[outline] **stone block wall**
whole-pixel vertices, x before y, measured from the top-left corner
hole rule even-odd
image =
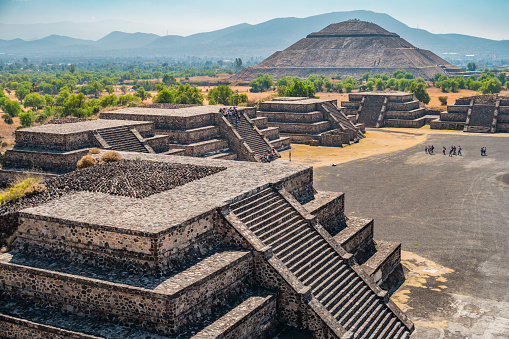
[[[393,127],[414,128],[419,128],[425,125],[426,121],[425,119],[406,120],[400,119],[385,119],[384,122],[384,126],[389,127]]]
[[[89,148],[79,150],[61,153],[41,152],[13,149],[6,151],[3,161],[3,167],[8,168],[22,168],[32,170],[36,170],[41,169],[45,171],[60,172],[68,172],[76,169],[76,165],[79,159],[88,154]]]
[[[465,114],[469,111],[467,110],[471,107],[468,105],[451,105],[447,106],[447,112],[452,113],[463,113]]]
[[[333,131],[328,131],[321,134],[320,139],[320,143],[322,146],[341,147],[345,144],[349,144],[350,142],[350,133],[344,133],[338,130],[331,130]]]
[[[440,115],[440,120],[442,121],[461,122],[465,122],[467,117],[466,111],[465,113],[452,113],[448,111],[446,112],[441,112]]]

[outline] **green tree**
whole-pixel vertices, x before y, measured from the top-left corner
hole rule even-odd
[[[473,62],[471,62],[467,64],[467,70],[470,71],[476,71],[477,67],[475,63]]]
[[[370,76],[369,72],[367,72],[363,74],[361,78],[361,80],[366,81],[366,83],[369,79],[369,75]]]
[[[334,89],[334,85],[331,80],[327,79],[325,79],[324,82],[324,86],[327,92],[332,92]]]
[[[6,99],[2,105],[2,107],[3,111],[12,117],[18,116],[21,112],[22,111],[21,106],[21,105],[18,101],[12,100],[7,99],[9,98],[4,98]]]
[[[288,87],[287,87],[285,92],[285,96],[292,97],[314,97],[316,92],[314,86],[312,85],[307,84],[300,79],[298,78],[294,78],[294,80],[292,84]]]
[[[243,67],[243,63],[241,58],[236,58],[233,64],[234,69],[237,71],[241,70]]]
[[[173,86],[177,84],[177,82],[175,76],[167,74],[164,74],[162,81],[165,85],[169,87],[169,86]]]
[[[268,90],[274,85],[274,81],[273,78],[269,75],[258,74],[257,78],[250,82],[249,85],[251,86],[250,91],[254,93],[267,91]]]
[[[37,117],[35,113],[30,110],[28,110],[28,111],[20,113],[19,117],[20,119],[21,127],[25,128],[30,127],[34,125]]]
[[[127,89],[128,89],[126,85],[124,84],[120,87],[120,91],[125,95],[127,93]]]
[[[77,68],[75,64],[71,64],[67,66],[68,69],[71,74],[74,74],[75,73]]]
[[[15,93],[16,99],[17,97],[19,101],[25,100],[24,99],[28,94],[30,94],[30,90],[27,88],[23,86],[18,86],[16,90],[15,89]]]
[[[110,94],[110,95],[102,97],[100,100],[100,106],[105,107],[112,107],[117,105],[117,96],[113,94]]]
[[[151,97],[151,94],[149,92],[145,91],[144,87],[139,87],[135,93],[135,97],[136,96],[140,98],[142,102],[146,99]]]
[[[110,95],[115,92],[115,90],[113,86],[111,85],[107,85],[106,84],[105,89],[108,93]]]
[[[208,100],[211,101],[211,99],[216,103],[218,104],[227,105],[229,104],[229,100],[230,98],[234,93],[229,86],[225,85],[220,85],[216,87],[209,90],[207,97]]]
[[[72,94],[67,97],[64,101],[63,106],[63,111],[65,117],[71,115],[79,117],[84,117],[88,116],[88,112],[86,108],[86,97],[82,92],[77,94]]]
[[[47,94],[44,96],[45,102],[45,106],[52,106],[54,102],[54,99],[52,95]]]
[[[159,91],[157,95],[155,95],[152,101],[154,103],[175,103],[175,92],[167,88],[164,88],[160,91]]]
[[[373,81],[369,80],[371,81],[367,81],[366,86],[368,90],[369,91],[373,91],[374,87],[374,85],[375,85]]]
[[[346,92],[349,93],[353,92],[351,91],[356,87],[351,83],[345,83],[344,87]]]
[[[482,82],[478,81],[471,81],[469,85],[469,89],[476,91],[480,89],[483,85]]]
[[[375,84],[375,88],[376,86],[377,91],[382,91],[384,88],[384,81],[381,79],[376,79]]]
[[[97,81],[92,81],[89,85],[91,92],[97,99],[102,92],[103,92],[104,86],[101,82]]]
[[[409,89],[411,93],[413,93],[417,99],[427,105],[430,101],[430,97],[426,89],[426,87],[423,83],[417,82],[412,82]]]
[[[246,93],[241,94],[236,93],[232,95],[229,100],[229,105],[236,106],[243,104],[246,104],[248,100],[248,97]]]
[[[343,84],[341,82],[337,82],[334,89],[335,89],[336,92],[341,93],[343,92]]]
[[[504,72],[500,73],[499,73],[497,77],[497,78],[503,85],[506,81],[506,77],[507,79],[506,73],[502,73]]]
[[[482,87],[480,89],[483,94],[489,94],[500,93],[502,85],[500,81],[499,80],[495,78],[491,78],[483,83]]]
[[[23,104],[25,108],[27,107],[31,107],[35,112],[35,110],[42,109],[46,104],[46,102],[45,97],[37,93],[31,93],[27,95],[26,96]]]

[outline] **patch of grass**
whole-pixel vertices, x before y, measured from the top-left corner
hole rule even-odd
[[[41,193],[46,190],[46,186],[40,183],[40,179],[34,178],[28,178],[15,184],[9,189],[5,193],[0,194],[0,203],[2,203],[10,201],[14,201],[19,199],[26,195],[32,195]]]

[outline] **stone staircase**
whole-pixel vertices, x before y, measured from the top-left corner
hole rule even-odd
[[[310,222],[303,215],[296,207],[297,201],[293,202],[271,186],[261,191],[231,205],[231,211],[263,244],[272,248],[273,255],[280,260],[303,285],[309,287],[312,294],[318,301],[343,328],[347,334],[344,338],[409,338],[410,331],[383,298],[381,298],[358,272],[342,258],[336,247]]]
[[[365,137],[363,133],[357,128],[355,126],[345,114],[339,110],[338,109],[333,103],[329,102],[323,102],[322,105],[323,109],[337,119],[343,129],[346,130],[350,131],[355,132],[356,137],[360,139]]]
[[[385,98],[384,96],[370,95],[365,96],[365,100],[360,111],[359,116],[356,123],[363,123],[367,127],[375,127],[377,123]]]
[[[271,146],[263,136],[259,133],[254,124],[249,121],[244,114],[241,114],[239,118],[236,119],[235,117],[229,116],[228,119],[231,124],[255,154],[255,156],[259,161],[267,152],[267,151]]]
[[[118,127],[105,130],[99,130],[98,133],[110,147],[112,150],[132,152],[149,153],[149,150],[145,146],[138,138],[129,128],[125,127]]]

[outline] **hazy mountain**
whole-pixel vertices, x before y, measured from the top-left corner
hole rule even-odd
[[[442,57],[456,59],[464,59],[466,55],[475,55],[475,59],[509,59],[509,40],[498,41],[458,34],[433,34],[427,31],[410,27],[386,14],[367,11],[351,11],[330,13],[303,18],[278,18],[254,25],[240,24],[216,31],[191,35],[186,37],[175,35],[160,36],[146,33],[127,33],[120,31],[111,32],[97,41],[85,40],[53,35],[35,41],[25,41],[20,39],[0,40],[0,53],[11,54],[15,57],[63,57],[68,56],[79,57],[110,57],[114,56],[179,57],[188,56],[229,58],[234,57],[266,57],[278,50],[282,50],[310,33],[318,31],[330,24],[351,19],[358,19],[375,23],[389,31],[396,33],[416,47],[430,50]],[[78,36],[69,31],[68,36]]]

